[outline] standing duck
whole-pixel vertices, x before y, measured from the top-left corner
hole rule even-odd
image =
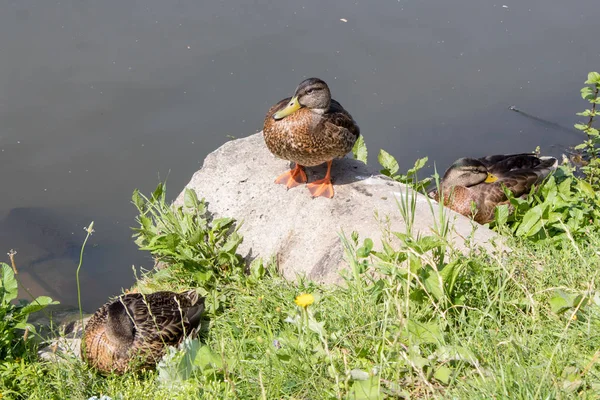
[[[557,159],[550,157],[538,157],[532,154],[526,154],[500,155],[489,156],[477,159],[469,158],[462,158],[454,162],[445,173],[440,183],[444,199],[444,205],[463,215],[469,217],[473,216],[471,207],[473,203],[476,209],[474,219],[478,223],[482,224],[493,221],[495,207],[508,201],[502,187],[505,186],[516,197],[527,195],[533,186],[538,184],[557,169]],[[439,202],[439,195],[436,188],[429,192],[429,196]]]
[[[334,194],[331,178],[332,159],[344,157],[352,148],[360,133],[359,127],[348,112],[337,101],[332,99],[328,85],[322,79],[310,78],[301,82],[296,89],[293,96],[282,100],[270,108],[264,120],[263,132],[266,145],[271,152],[278,157],[295,163],[294,168],[278,176],[274,182],[285,185],[288,189],[307,182],[304,166],[315,166],[327,162],[327,172],[325,178],[308,184],[308,189],[313,197],[323,196],[331,199]]]
[[[123,295],[101,307],[90,319],[85,328],[82,351],[82,358],[89,364],[103,373],[114,373],[121,374],[135,367],[153,367],[163,356],[167,346],[177,346],[186,336],[195,335],[201,319],[201,315],[204,310],[204,298],[199,296],[194,289],[180,293],[162,291],[149,294],[133,293]]]

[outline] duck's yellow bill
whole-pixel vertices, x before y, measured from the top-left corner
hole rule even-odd
[[[485,183],[492,183],[498,180],[498,178],[492,174],[488,173],[486,180],[485,178]]]
[[[274,119],[279,120],[287,116],[292,114],[301,108],[301,106],[298,100],[297,96],[291,99],[289,104],[287,106],[276,113],[273,116]]]

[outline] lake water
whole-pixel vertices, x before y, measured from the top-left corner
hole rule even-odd
[[[3,3],[0,19],[0,180],[2,187],[0,202],[0,254],[14,248],[22,282],[35,294],[49,294],[67,304],[76,304],[75,273],[85,226],[93,220],[97,223],[83,260],[82,281],[84,308],[92,309],[135,281],[132,266],[150,268],[154,263],[130,240],[135,211],[129,200],[135,187],[148,194],[166,176],[171,199],[178,194],[208,154],[231,137],[243,137],[260,130],[265,113],[271,104],[291,94],[301,79],[315,75],[327,81],[334,95],[358,121],[370,152],[372,164],[380,147],[395,155],[404,170],[426,154],[441,170],[458,157],[529,151],[540,145],[544,153],[559,155],[564,147],[581,140],[570,128],[577,120],[576,112],[586,108],[578,93],[589,70],[600,70],[600,47],[598,43],[599,0],[405,1],[213,1],[21,0]],[[538,121],[508,110],[510,105],[563,127]]]

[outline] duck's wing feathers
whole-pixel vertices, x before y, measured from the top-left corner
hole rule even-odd
[[[352,117],[343,107],[337,100],[331,99],[330,107],[326,114],[325,120],[330,124],[343,128],[347,129],[351,134],[357,138],[360,134],[360,129],[356,122]]]
[[[514,196],[518,197],[530,192],[531,188],[541,182],[551,173],[556,169],[556,159],[550,158],[546,159],[537,159],[539,164],[534,167],[510,170],[500,173],[492,172],[500,178],[492,184],[482,184],[478,186],[485,195],[486,201],[499,202],[506,200],[502,187],[503,185],[512,192]]]
[[[515,171],[532,171],[543,179],[556,169],[557,165],[557,160],[552,157],[539,157],[533,154],[527,153],[503,155],[496,155],[479,158],[479,160],[488,168],[489,172],[499,177],[506,176]]]
[[[481,162],[488,168],[492,167],[496,165],[502,166],[503,165],[507,165],[513,164],[517,161],[526,159],[530,157],[537,158],[533,153],[520,153],[516,154],[506,154],[492,155],[479,158],[477,159]]]
[[[478,192],[481,199],[488,203],[492,203],[496,204],[506,200],[506,197],[502,188],[504,186],[513,193],[514,196],[518,197],[528,193],[533,186],[541,182],[557,168],[557,160],[552,157],[538,157],[528,154],[519,154],[507,156],[491,156],[480,159],[492,163],[488,169],[492,174],[498,177],[497,181],[489,184],[485,183],[480,184],[472,188]]]
[[[169,292],[157,292],[145,295],[139,293],[134,296],[128,295],[125,299],[127,309],[134,322],[136,330],[136,339],[148,342],[159,341],[168,345],[175,345],[185,336],[190,334],[199,325],[201,315],[204,310],[204,298],[200,298],[194,290],[178,294]]]

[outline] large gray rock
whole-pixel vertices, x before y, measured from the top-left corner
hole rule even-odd
[[[202,169],[196,172],[187,186],[207,201],[209,210],[217,217],[232,217],[243,223],[240,232],[245,238],[238,251],[249,261],[255,258],[276,256],[279,267],[287,278],[294,278],[296,274],[303,274],[315,280],[327,283],[339,281],[338,270],[346,266],[343,248],[338,234],[343,231],[349,238],[351,231],[357,231],[361,239],[372,238],[376,249],[381,249],[382,231],[388,226],[392,231],[405,232],[405,226],[396,201],[410,188],[381,175],[357,160],[346,158],[334,161],[332,171],[335,195],[332,199],[312,198],[304,185],[288,190],[282,185],[275,184],[274,179],[289,168],[290,163],[273,156],[265,146],[261,132],[248,137],[228,142],[206,157]],[[495,233],[447,209],[452,227],[451,237],[457,248],[462,249],[474,245],[481,245],[489,249],[494,248],[490,241],[496,237]],[[417,193],[414,221],[414,230],[423,234],[431,234],[437,215],[438,204]],[[325,167],[307,169],[309,182],[324,177]],[[183,191],[174,203],[180,206],[183,202]],[[471,243],[465,243],[468,237]]]

